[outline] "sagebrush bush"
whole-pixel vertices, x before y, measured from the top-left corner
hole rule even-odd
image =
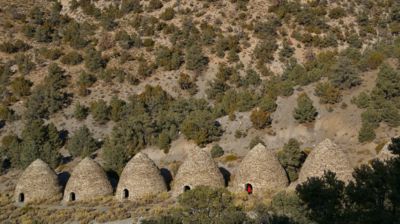
[[[70,52],[61,57],[61,63],[68,65],[76,65],[80,64],[83,60],[83,58],[78,52],[74,51],[73,51],[71,52]]]

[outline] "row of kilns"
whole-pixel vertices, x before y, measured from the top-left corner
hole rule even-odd
[[[113,194],[113,189],[104,171],[100,165],[90,158],[85,158],[75,167],[66,185],[63,193],[56,174],[46,163],[39,159],[33,162],[23,173],[16,186],[15,193],[15,202],[22,203],[37,201],[53,200],[76,201],[93,199]],[[229,185],[228,189],[233,192],[261,193],[281,190],[287,187],[289,183],[285,172],[273,151],[258,143],[243,159]],[[138,153],[129,161],[121,174],[115,194],[116,200],[135,200],[164,192],[167,192],[167,185],[158,168],[148,156],[142,153]],[[208,153],[200,148],[189,150],[187,158],[180,167],[172,182],[171,191],[172,196],[176,196],[197,186],[225,187],[225,182],[220,170],[215,162]],[[339,179],[347,181],[351,179],[352,168],[344,152],[328,139],[319,144],[309,155],[303,166],[299,176],[299,183],[304,182],[309,177],[323,175],[325,170],[330,170],[336,173]]]

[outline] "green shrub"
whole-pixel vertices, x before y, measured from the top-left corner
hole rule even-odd
[[[352,98],[351,102],[357,106],[358,108],[363,109],[367,108],[370,104],[370,99],[371,101],[369,94],[363,91],[357,96],[353,98]]]
[[[315,95],[319,97],[320,97],[320,102],[323,104],[335,104],[341,101],[341,94],[339,89],[335,87],[329,82],[324,82],[322,83],[318,83],[315,89]]]
[[[271,120],[272,121],[269,113],[265,111],[261,110],[257,108],[258,109],[253,110],[250,116],[250,119],[255,129],[262,129],[271,124]]]
[[[347,41],[351,47],[358,48],[358,49],[362,47],[363,45],[363,43],[359,36],[355,33],[352,33],[354,34],[348,36],[347,39]]]
[[[200,71],[204,70],[207,66],[209,62],[209,61],[208,57],[204,56],[203,52],[202,51],[202,47],[198,45],[192,45],[186,49],[185,57],[186,67],[189,70],[193,70]]]
[[[31,46],[20,40],[16,40],[14,43],[10,42],[4,42],[0,44],[0,51],[7,53],[16,53],[21,51],[23,52],[28,50],[31,49]]]
[[[151,38],[144,38],[142,44],[143,46],[151,49],[154,47],[155,41]]]
[[[67,24],[65,26],[62,32],[63,34],[63,40],[68,43],[70,44],[70,46],[76,49],[80,49],[85,47],[87,46],[89,42],[87,39],[85,31],[84,26],[78,23],[73,20]]]
[[[74,118],[75,118],[80,121],[85,120],[89,113],[89,108],[85,106],[80,104],[81,103],[77,103],[75,106],[74,111]]]
[[[164,150],[168,150],[170,147],[171,140],[169,136],[166,132],[161,132],[159,136],[158,135],[158,140],[157,144],[159,148]]]
[[[77,81],[78,91],[81,96],[85,96],[89,94],[90,92],[87,88],[91,87],[96,81],[96,77],[93,75],[84,71],[82,71],[79,76]]]
[[[208,187],[204,186],[200,186],[185,192],[178,197],[178,202],[182,209],[183,210],[181,214],[183,222],[181,223],[197,223],[201,224],[210,223],[246,223],[247,217],[245,213],[239,208],[234,205],[233,201],[233,197],[227,190],[223,188],[215,189]]]
[[[21,139],[16,140],[11,146],[10,152],[10,156],[12,164],[15,167],[25,168],[38,158],[42,159],[44,161],[54,168],[58,166],[61,157],[58,151],[62,146],[63,142],[60,136],[60,133],[52,123],[45,126],[43,120],[32,120],[22,129]]]
[[[113,96],[110,101],[110,116],[111,120],[115,121],[116,122],[120,121],[121,118],[122,120],[125,110],[124,112],[125,108],[126,102],[120,99],[115,96]]]
[[[77,52],[75,51],[73,51],[68,53],[63,56],[62,57],[60,61],[61,61],[61,63],[68,65],[76,65],[80,64],[83,60],[82,56]]]
[[[85,67],[90,71],[94,72],[106,67],[106,62],[102,57],[101,52],[96,50],[93,48],[89,48],[85,53],[84,59],[85,63]]]
[[[251,149],[255,147],[256,145],[261,144],[265,146],[266,145],[264,141],[258,136],[257,136],[253,138],[252,138],[249,144],[249,149]]]
[[[163,13],[160,14],[160,19],[165,20],[165,21],[172,20],[174,18],[175,14],[175,12],[173,8],[171,7],[167,8],[166,8]]]
[[[35,40],[39,42],[48,43],[52,42],[53,38],[53,31],[54,31],[50,25],[46,23],[46,24],[39,26],[36,28],[34,36]]]
[[[33,38],[35,34],[35,26],[34,26],[30,24],[27,24],[23,25],[21,29],[23,34],[28,38]]]
[[[361,114],[361,118],[363,123],[368,124],[376,128],[378,127],[380,122],[382,121],[382,117],[381,113],[377,110],[373,108],[369,108]]]
[[[120,30],[122,31],[118,31],[115,35],[115,40],[121,48],[126,50],[131,48],[132,47],[136,45],[138,45],[138,43],[135,43],[135,42],[132,38],[125,30]],[[141,41],[140,42],[141,44]]]
[[[259,86],[261,83],[261,79],[259,75],[255,70],[251,69],[250,69],[246,71],[246,75],[242,81],[243,86],[250,86],[248,85]]]
[[[20,77],[16,77],[11,83],[11,86],[10,86],[13,93],[14,94],[19,98],[30,95],[31,91],[30,92],[31,87],[33,84],[31,81],[27,80],[22,77],[18,76]]]
[[[236,130],[234,135],[236,139],[237,138],[241,138],[246,136],[246,132],[245,134],[244,132],[240,130]]]
[[[378,51],[366,51],[361,59],[359,67],[364,71],[377,69],[383,62],[385,58],[385,55],[382,53]]]
[[[40,51],[41,55],[45,58],[49,60],[56,60],[62,56],[63,54],[62,50],[58,48],[42,48],[38,51]]]
[[[327,171],[322,177],[310,178],[304,183],[300,185],[296,188],[296,192],[305,208],[306,216],[312,220],[305,223],[355,223],[359,224],[364,223],[379,223],[383,220],[388,223],[395,223],[399,221],[398,209],[393,209],[398,203],[399,192],[397,190],[400,179],[395,174],[400,168],[399,158],[385,161],[374,160],[355,169],[351,176],[353,180],[348,184],[341,180],[339,180],[337,175],[331,171]],[[393,148],[394,154],[399,148],[398,143],[398,139],[394,139],[394,143],[390,144]],[[381,203],[382,195],[392,195],[389,197],[384,197],[385,202]]]
[[[291,183],[297,180],[299,171],[300,171],[301,167],[305,160],[305,153],[302,152],[300,148],[300,143],[295,139],[291,138],[284,146],[282,150],[278,154],[278,158],[281,164],[284,167]]]
[[[266,95],[261,98],[259,103],[258,105],[261,110],[266,111],[271,113],[275,112],[277,108],[276,99],[268,95]]]
[[[34,24],[38,25],[42,25],[44,23],[45,19],[45,13],[41,10],[39,6],[36,6],[32,8],[29,13],[29,18]]]
[[[147,78],[145,77],[150,77],[154,70],[154,65],[148,63],[144,60],[140,60],[139,63],[139,65],[137,69],[137,73],[140,77]]]
[[[171,49],[166,48],[168,47],[162,47],[157,50],[156,57],[156,63],[160,66],[164,67],[165,69],[170,71],[179,69],[180,67],[183,63],[183,55],[181,51],[180,52],[177,48]]]
[[[265,218],[265,214],[270,214],[271,212],[277,216],[277,223],[284,223],[289,224],[294,223],[303,224],[312,223],[312,221],[308,219],[307,214],[307,208],[300,199],[296,192],[290,192],[282,191],[272,196],[272,198],[270,207],[271,211],[258,214],[259,218],[255,219],[257,220]],[[285,220],[285,216],[289,216],[288,220]],[[267,216],[268,217],[267,221],[271,220],[271,217]],[[256,222],[259,223],[264,223],[262,222]]]
[[[278,45],[277,45],[275,40],[272,40],[268,39],[258,43],[255,48],[253,52],[254,57],[258,60],[259,63],[263,64],[268,63],[274,60],[274,54],[277,49],[278,49]]]
[[[183,121],[181,125],[181,131],[188,139],[193,140],[199,145],[203,145],[205,144],[219,139],[223,132],[219,124],[215,119],[213,115],[208,111],[201,110],[197,110],[190,113]]]
[[[117,144],[111,140],[107,140],[104,147],[103,148],[103,153],[105,161],[105,166],[107,170],[111,170],[117,172],[115,173],[121,174],[122,171],[128,161],[130,157],[125,145]]]
[[[318,113],[312,103],[312,100],[306,95],[308,94],[303,93],[298,97],[297,102],[297,106],[294,111],[293,115],[296,120],[300,123],[306,123],[313,122],[318,114]]]
[[[96,151],[98,147],[96,142],[92,134],[89,129],[85,126],[82,126],[76,131],[75,132],[68,141],[66,147],[73,157],[77,157],[79,156],[83,158],[89,156],[94,152]]]
[[[385,64],[381,66],[376,83],[375,92],[382,95],[385,99],[392,99],[392,98],[400,96],[400,72],[399,72],[391,67],[391,66]]]
[[[119,9],[116,7],[110,7],[106,9],[101,13],[99,21],[100,21],[100,25],[106,30],[108,31],[112,31],[114,28],[118,26],[118,22],[116,21],[117,17],[120,17],[119,13]]]
[[[338,19],[343,17],[346,16],[346,12],[344,8],[338,7],[334,7],[336,8],[332,8],[329,13],[329,17],[333,19]]]
[[[213,158],[217,158],[222,156],[224,155],[224,151],[222,147],[217,144],[213,146],[211,150],[211,155]]]
[[[18,70],[21,74],[26,75],[30,73],[36,66],[34,62],[32,62],[31,56],[26,54],[25,54],[20,53],[16,55],[15,60],[18,67]]]
[[[99,101],[92,102],[90,106],[90,112],[96,122],[100,124],[104,124],[108,122],[110,118],[110,108],[104,100],[97,100]]]
[[[192,95],[194,95],[197,91],[197,86],[195,80],[193,80],[190,76],[185,73],[181,73],[178,80],[179,87],[184,90],[186,90]]]
[[[17,117],[14,110],[10,109],[10,108],[3,104],[0,104],[0,120],[5,121],[11,121],[17,118]],[[0,155],[1,157],[1,153],[0,151]],[[1,148],[0,150],[1,152]]]
[[[230,86],[228,85],[223,81],[219,79],[216,79],[211,82],[208,83],[209,87],[210,88],[206,89],[207,97],[210,99],[217,99],[222,97],[226,91],[230,89]]]
[[[287,41],[285,41],[282,48],[279,52],[280,60],[283,61],[287,60],[288,59],[293,56],[295,52],[295,48],[291,47]]]
[[[25,116],[29,119],[33,119],[46,118],[50,115],[58,111],[70,103],[70,96],[66,92],[61,89],[65,88],[68,84],[68,80],[67,80],[63,70],[56,64],[49,64],[48,70],[48,74],[45,78],[43,83],[39,85],[35,86],[30,96],[26,102],[26,107]]]
[[[386,103],[385,103],[381,113],[382,119],[382,121],[386,122],[390,127],[398,127],[400,124],[400,115],[399,111],[396,107],[392,102],[388,102]]]
[[[120,8],[121,8],[121,12],[125,14],[132,12],[136,13],[140,13],[144,10],[142,8],[141,1],[139,0],[122,0]]]
[[[163,7],[163,3],[159,0],[150,0],[148,5],[148,9],[149,11],[153,11],[159,9]]]
[[[332,74],[330,78],[334,86],[340,89],[349,89],[356,86],[360,85],[362,81],[360,77],[359,78],[359,73],[357,69],[351,61],[345,58],[341,58],[335,66],[334,66]]]

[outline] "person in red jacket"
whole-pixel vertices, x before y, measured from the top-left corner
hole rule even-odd
[[[246,190],[248,194],[252,194],[253,192],[252,185],[251,184],[247,184],[246,186]]]

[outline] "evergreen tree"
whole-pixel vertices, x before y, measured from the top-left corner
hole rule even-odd
[[[104,100],[97,100],[99,101],[92,102],[90,106],[90,111],[93,118],[96,122],[100,124],[104,124],[108,122],[110,118],[110,108]]]
[[[208,111],[199,110],[201,111],[194,111],[190,113],[182,123],[181,128],[182,133],[189,139],[194,140],[198,145],[202,145],[219,139],[223,132],[219,124],[215,119],[213,115]]]
[[[298,174],[306,156],[302,151],[300,148],[300,143],[295,139],[291,138],[284,146],[281,152],[278,153],[278,158],[281,164],[285,169],[291,183],[298,179]]]
[[[314,121],[318,113],[312,103],[312,100],[304,93],[300,95],[297,100],[297,106],[294,111],[294,113],[293,115],[296,120],[301,123],[308,123]]]
[[[128,161],[130,157],[127,151],[127,147],[112,139],[108,139],[103,148],[103,153],[105,161],[105,165],[108,170],[116,171],[119,175],[120,174]]]
[[[78,120],[82,121],[82,120],[86,119],[87,116],[89,112],[89,108],[85,106],[80,104],[81,103],[77,103],[75,106],[74,113],[74,117]]]
[[[195,45],[190,46],[186,49],[185,60],[186,64],[186,68],[189,70],[193,70],[200,71],[204,70],[208,64],[209,60],[208,57],[204,56],[203,52],[202,51],[202,47],[198,45],[194,44]]]
[[[97,71],[102,68],[105,68],[106,64],[106,62],[102,57],[101,52],[93,48],[89,48],[86,52],[84,58],[85,66],[89,71],[93,72]]]
[[[245,223],[247,218],[244,212],[235,206],[233,202],[233,196],[225,189],[213,189],[209,187],[201,186],[186,192],[181,195],[178,199],[178,201],[184,212],[182,214],[183,223],[213,224],[220,223],[230,224]]]
[[[339,88],[340,89],[349,89],[355,86],[356,86],[360,85],[362,81],[360,77],[359,76],[359,72],[351,62],[352,61],[346,58],[341,58],[336,65],[333,70],[333,72],[331,76],[331,81],[335,87]]]
[[[66,147],[69,152],[70,152],[72,156],[76,157],[80,156],[84,158],[85,157],[89,156],[98,149],[97,143],[89,129],[85,126],[83,126],[77,130],[72,137],[68,140],[67,147]]]
[[[62,146],[63,142],[58,131],[55,126],[51,123],[48,125],[44,125],[43,121],[39,120],[32,120],[27,123],[21,135],[21,140],[13,144],[11,150],[12,151],[11,158],[13,165],[19,167],[23,168],[27,167],[31,163],[38,158],[42,159],[44,161],[54,168],[59,164],[60,160],[60,155],[58,151]]]

